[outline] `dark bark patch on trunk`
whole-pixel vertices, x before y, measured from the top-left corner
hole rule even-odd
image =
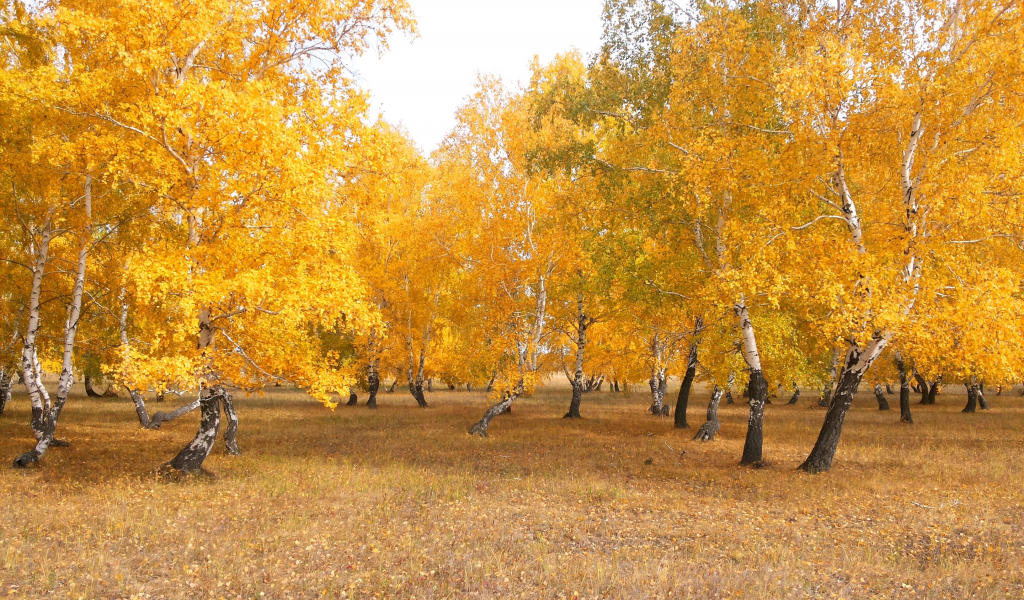
[[[900,405],[901,415],[900,420],[902,423],[913,424],[913,422],[910,405],[910,394],[911,390],[910,383],[905,365],[902,359],[897,354],[896,364],[900,378]]]
[[[787,405],[793,405],[797,404],[800,396],[800,392],[799,388],[794,385],[794,393],[790,399]]]
[[[687,415],[689,397],[695,376],[696,367],[698,360],[698,345],[695,343],[691,345],[687,363],[687,367],[678,395],[675,409],[674,424],[674,428],[688,428]]]
[[[358,403],[358,397],[355,391],[350,390],[350,394],[348,399],[345,406],[356,406]]]
[[[95,391],[92,385],[91,377],[89,375],[85,375],[84,380],[84,385],[87,397],[103,397],[99,393]]]
[[[798,468],[809,473],[818,473],[830,470],[837,448],[846,414],[852,403],[853,397],[861,379],[863,371],[857,370],[844,369],[839,378],[837,386],[816,443],[809,456]],[[856,360],[852,355],[847,364],[855,364]]]
[[[581,418],[580,409],[583,393],[583,387],[580,382],[573,380],[572,395],[569,410],[562,418]]]
[[[763,430],[763,415],[768,392],[768,385],[761,370],[752,370],[747,388],[750,398],[750,409],[746,437],[740,465],[760,466],[762,462]]]
[[[203,463],[213,448],[220,426],[220,406],[224,390],[218,386],[201,391],[201,396],[198,401],[201,409],[201,420],[198,431],[192,441],[179,452],[164,468],[186,474],[201,472]]]

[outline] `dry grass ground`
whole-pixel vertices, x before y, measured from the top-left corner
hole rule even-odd
[[[407,393],[382,394],[380,411],[341,407],[332,413],[295,391],[239,400],[241,457],[227,457],[220,445],[205,465],[217,476],[170,483],[153,474],[195,433],[197,413],[154,431],[140,431],[128,400],[73,397],[61,426],[72,447],[52,449],[37,469],[0,468],[0,593],[27,598],[670,598],[778,597],[1021,598],[1024,593],[1024,518],[1021,453],[1024,434],[1024,402],[1015,395],[990,398],[994,410],[960,415],[964,398],[946,393],[935,407],[914,406],[915,426],[898,424],[898,408],[882,414],[867,394],[851,410],[833,472],[812,476],[794,470],[812,446],[824,412],[809,408],[808,394],[795,408],[777,403],[766,410],[766,469],[738,468],[746,420],[746,405],[723,406],[720,440],[706,444],[690,441],[702,419],[707,395],[699,392],[691,403],[691,430],[673,431],[670,419],[645,416],[646,396],[597,393],[585,396],[582,422],[562,421],[569,390],[551,387],[517,403],[513,414],[496,418],[487,440],[464,434],[486,406],[483,394],[462,392],[431,393],[431,409],[418,410]],[[0,456],[7,462],[30,446],[27,400],[21,394],[0,421]]]

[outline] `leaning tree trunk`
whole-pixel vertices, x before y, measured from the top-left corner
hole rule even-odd
[[[834,394],[816,443],[809,456],[799,468],[810,473],[824,472],[830,469],[836,452],[846,414],[852,403],[854,394],[863,376],[884,349],[888,341],[886,337],[876,334],[862,350],[853,345],[848,354]]]
[[[910,405],[910,383],[905,365],[900,352],[895,352],[895,361],[900,379],[900,406],[901,414],[900,421],[909,424],[913,424],[913,422]]]
[[[345,406],[356,406],[358,402],[358,397],[355,391],[350,390],[350,394],[348,399]]]
[[[478,435],[482,437],[488,437],[488,427],[493,418],[506,412],[510,412],[512,402],[518,397],[518,392],[513,390],[504,392],[502,400],[487,410],[481,419],[468,430],[468,435]]]
[[[152,416],[150,423],[146,425],[146,429],[160,429],[163,423],[171,421],[191,412],[201,407],[202,398],[197,398],[196,400],[173,411],[169,412],[165,412],[159,411]]]
[[[979,406],[982,410],[987,410],[990,408],[988,403],[985,397],[983,387],[979,385],[977,393],[977,399]]]
[[[84,386],[86,393],[87,397],[102,397],[102,395],[94,390],[91,379],[90,375],[86,374],[84,377]]]
[[[730,371],[728,375],[727,382],[727,386],[725,392],[726,404],[735,404],[731,391],[735,383],[735,372]]]
[[[675,411],[674,420],[674,428],[688,428],[687,413],[689,397],[695,376],[696,367],[698,362],[698,345],[695,340],[690,346],[687,364],[687,368],[678,394]],[[698,318],[696,328],[699,331],[702,325],[702,320]]]
[[[886,411],[891,409],[884,394],[881,384],[876,384],[874,387],[874,392],[878,405],[880,411]]]
[[[787,405],[793,405],[797,404],[800,395],[800,391],[795,382],[794,383],[794,393],[790,399]]]
[[[212,388],[203,388],[200,393],[199,403],[201,410],[201,421],[197,432],[193,440],[164,466],[188,474],[202,471],[202,465],[213,448],[220,427],[220,403],[225,392],[219,385]]]
[[[723,393],[721,389],[716,385],[713,390],[707,411],[706,422],[701,426],[693,440],[710,441],[714,440],[715,436],[720,429],[720,422],[718,416],[718,409]]]
[[[125,387],[134,404],[141,426],[147,428],[151,423],[151,419],[148,414],[145,401],[139,392],[126,386]],[[158,424],[155,428],[159,428]]]

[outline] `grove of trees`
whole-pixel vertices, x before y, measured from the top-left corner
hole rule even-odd
[[[761,464],[764,408],[771,393],[825,407],[822,430],[801,468],[813,473],[830,470],[856,390],[896,386],[902,422],[913,423],[911,387],[929,404],[943,383],[967,386],[966,414],[988,406],[985,391],[1010,389],[1024,377],[1024,9],[1017,0],[716,0],[688,4],[650,0],[605,0],[603,46],[593,57],[571,52],[532,67],[531,81],[518,88],[483,75],[439,148],[426,157],[400,128],[369,116],[367,96],[349,70],[352,56],[386,49],[389,36],[416,33],[412,12],[405,0],[194,0],[1,0],[0,25],[0,412],[19,380],[31,400],[34,443],[14,464],[31,465],[62,440],[58,423],[74,381],[101,384],[132,399],[143,427],[155,427],[195,409],[201,411],[199,431],[165,468],[183,472],[199,471],[221,433],[229,453],[238,453],[239,420],[231,392],[293,383],[332,409],[365,394],[375,409],[385,388],[403,384],[412,397],[386,399],[426,408],[431,386],[488,390],[491,403],[468,433],[487,436],[492,420],[551,376],[566,376],[572,387],[565,418],[586,416],[585,392],[649,386],[651,416],[685,430],[693,385],[715,388],[700,439],[715,438],[718,402],[749,401],[750,416],[741,464]],[[198,399],[175,410],[151,414],[152,398],[192,393]],[[667,397],[670,376],[682,380],[677,398]],[[43,373],[60,375],[55,391],[42,385]]]

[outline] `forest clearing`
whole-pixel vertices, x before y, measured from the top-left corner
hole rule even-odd
[[[713,443],[692,441],[696,428],[676,430],[668,420],[643,414],[644,395],[598,392],[585,395],[583,420],[561,419],[570,390],[563,384],[543,388],[494,421],[490,440],[465,436],[464,429],[487,403],[484,393],[442,391],[428,395],[432,408],[418,411],[407,394],[382,395],[379,411],[361,405],[328,411],[296,390],[236,400],[246,420],[239,437],[243,455],[229,457],[219,445],[206,462],[216,477],[167,482],[155,468],[191,436],[196,423],[184,419],[156,431],[139,430],[128,398],[77,399],[65,427],[76,448],[54,448],[45,469],[0,471],[6,515],[0,524],[3,593],[22,598],[466,598],[800,598],[1011,598],[1024,594],[1024,496],[1021,461],[1024,404],[1016,394],[992,398],[999,411],[960,414],[964,397],[951,389],[934,406],[916,407],[914,426],[901,425],[895,411],[880,411],[869,393],[856,397],[834,472],[815,476],[797,470],[825,413],[805,401],[793,406],[774,400],[765,413],[766,466],[760,470],[736,466],[747,419],[745,402],[721,407],[722,431]],[[0,423],[0,450],[11,456],[25,443],[22,427],[28,404],[21,394]],[[704,405],[709,395],[700,389],[694,402]]]

